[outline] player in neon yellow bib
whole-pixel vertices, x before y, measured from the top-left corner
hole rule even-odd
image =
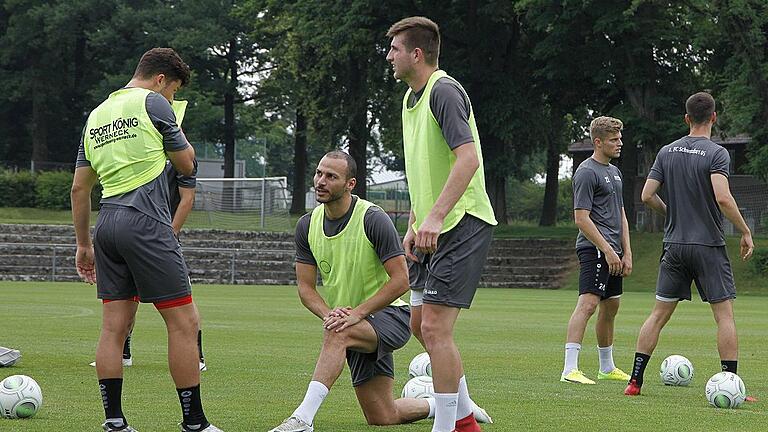
[[[453,327],[461,309],[470,308],[490,246],[493,226],[497,224],[485,187],[482,155],[479,136],[471,103],[467,94],[457,81],[438,68],[440,33],[437,25],[426,17],[410,17],[395,23],[386,34],[392,38],[387,59],[393,66],[394,77],[407,83],[409,87],[403,99],[402,118],[405,165],[411,204],[409,227],[403,242],[412,275],[424,274],[424,285],[412,285],[412,329],[430,354],[435,389],[436,411],[433,432],[477,432],[481,430],[476,419],[476,404],[470,399],[460,355],[453,338]],[[423,256],[417,256],[412,252],[420,252]]]
[[[190,70],[175,51],[169,48],[153,48],[143,55],[130,82],[123,88],[114,92],[89,115],[78,154],[72,189],[72,210],[77,242],[76,263],[78,273],[86,282],[97,284],[97,294],[103,303],[103,323],[96,354],[96,369],[106,418],[101,428],[108,432],[134,432],[122,410],[122,348],[134,320],[138,304],[133,299],[153,303],[163,317],[168,330],[168,361],[182,410],[181,431],[221,432],[205,418],[200,395],[200,372],[197,360],[196,335],[198,331],[198,318],[192,299],[188,271],[171,223],[167,183],[163,173],[168,158],[181,174],[192,175],[195,164],[195,152],[180,129],[171,106],[175,92],[189,80]],[[92,240],[90,232],[90,192],[98,179],[104,188],[99,213]]]
[[[408,272],[399,236],[388,216],[378,206],[350,194],[356,183],[354,159],[344,152],[336,151],[327,154],[319,163],[313,178],[319,206],[298,221],[296,231],[296,269],[299,295],[304,306],[323,322],[323,343],[313,376],[303,401],[290,417],[269,432],[313,432],[314,418],[329,390],[343,370],[345,358],[349,366],[356,395],[368,423],[372,425],[388,425],[406,423],[428,417],[433,411],[434,401],[430,399],[393,398],[394,368],[392,352],[406,344],[410,337],[408,304],[399,298],[408,290]],[[316,287],[318,270],[323,280],[322,295]]]

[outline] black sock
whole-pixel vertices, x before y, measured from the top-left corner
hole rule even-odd
[[[727,372],[731,372],[735,374],[737,374],[737,365],[738,361],[736,360],[721,360],[721,365],[722,371]]]
[[[202,330],[199,330],[198,333],[197,340],[200,362],[204,362],[204,356],[202,348]]]
[[[637,352],[635,354],[633,367],[630,381],[634,381],[637,386],[642,386],[643,382],[643,378],[646,367],[651,356]]]
[[[132,330],[128,335],[124,344],[123,355],[123,359],[127,359],[131,358],[131,342]]]
[[[198,384],[197,386],[183,389],[177,389],[177,391],[182,408],[183,416],[183,422],[186,427],[195,430],[202,430],[209,426],[209,424],[204,414],[201,401],[200,392],[200,385]]]
[[[124,424],[127,425],[121,406],[121,398],[123,378],[111,378],[109,379],[103,379],[99,380],[99,385],[105,413],[106,419],[123,419]]]

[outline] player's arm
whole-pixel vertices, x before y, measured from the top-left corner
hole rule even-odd
[[[667,207],[663,200],[658,196],[658,191],[662,183],[659,180],[648,178],[641,193],[641,199],[643,203],[654,211],[663,215],[666,216],[667,211]]]
[[[622,215],[622,225],[621,240],[623,253],[622,262],[622,276],[626,277],[631,274],[633,267],[632,254],[630,241],[629,226],[624,207],[621,208]]]
[[[381,288],[378,292],[366,301],[353,309],[347,309],[343,311],[343,316],[333,317],[329,319],[325,326],[327,329],[339,332],[360,322],[367,316],[380,310],[391,304],[395,300],[407,292],[409,288],[408,270],[405,258],[402,254],[389,259],[383,265],[390,278]]]
[[[326,303],[317,290],[316,286],[317,274],[317,267],[315,266],[299,262],[296,262],[296,271],[299,297],[303,305],[314,314],[321,319],[325,320],[331,311],[330,307]]]
[[[445,184],[432,209],[425,219],[418,228],[415,246],[425,252],[430,253],[436,250],[438,237],[441,231],[445,216],[452,210],[460,198],[465,192],[473,176],[480,165],[475,140],[469,122],[471,111],[471,105],[465,92],[459,84],[447,78],[441,78],[435,84],[430,94],[430,109],[440,128],[446,143],[456,157],[456,161],[450,172]]]
[[[436,251],[438,237],[442,229],[443,222],[446,216],[452,209],[466,190],[473,176],[479,167],[479,161],[474,141],[470,141],[457,147],[453,151],[456,157],[456,161],[450,172],[445,185],[429,214],[419,227],[416,237],[415,247],[424,250],[427,254]]]
[[[750,228],[745,222],[731,193],[727,176],[721,173],[711,173],[711,181],[716,201],[722,212],[742,234],[740,245],[740,255],[744,261],[751,257],[754,247]]]
[[[90,232],[91,191],[98,179],[96,172],[89,165],[76,168],[71,189],[71,202],[73,221],[75,231],[77,247],[76,258],[76,265],[78,273],[86,282],[95,283],[96,279],[93,246],[91,239]]]
[[[195,193],[195,188],[182,187],[180,186],[178,190],[179,191],[180,201],[177,208],[172,223],[173,232],[178,236],[186,220],[194,205]]]
[[[188,141],[177,123],[175,114],[169,101],[161,95],[157,93],[150,93],[147,97],[145,104],[147,113],[154,126],[162,136],[164,149],[168,158],[178,173],[186,176],[190,176],[194,174],[195,166],[195,153],[194,149]]]

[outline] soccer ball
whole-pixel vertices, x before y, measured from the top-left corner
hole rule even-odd
[[[710,404],[718,408],[737,408],[745,401],[746,395],[746,390],[743,382],[739,376],[730,372],[720,372],[711,377],[708,381],[705,388],[705,394]]]
[[[43,399],[40,387],[34,379],[24,375],[14,375],[6,378],[0,382],[0,415],[6,418],[27,418],[35,415],[43,403]]]
[[[423,376],[419,376],[411,379],[407,382],[402,391],[401,397],[406,398],[426,398],[434,396],[434,389],[432,377]]]
[[[691,363],[686,357],[678,355],[671,355],[662,362],[660,369],[660,376],[662,381],[665,385],[676,386],[687,386],[692,380],[694,376],[694,369]]]
[[[424,352],[415,356],[410,363],[409,368],[409,376],[412,378],[420,376],[432,376],[431,361],[428,353]]]

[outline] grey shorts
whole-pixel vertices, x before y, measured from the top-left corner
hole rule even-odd
[[[422,258],[421,262],[409,264],[409,276],[411,289],[423,288],[423,303],[444,305],[461,308],[469,308],[476,292],[491,243],[493,226],[469,214],[465,214],[457,226],[447,232],[440,235],[438,239],[437,251]]]
[[[691,283],[695,282],[702,301],[711,303],[715,303],[736,298],[736,292],[732,270],[725,246],[710,246],[686,244],[665,243],[661,259],[656,291],[656,296],[661,299],[674,299],[691,300]]]
[[[364,353],[347,349],[346,357],[351,373],[353,386],[360,386],[375,376],[382,375],[394,378],[394,362],[392,353],[406,344],[411,336],[409,324],[410,318],[410,308],[406,306],[397,307],[393,306],[388,306],[382,310],[370,315],[366,319],[372,326],[378,337],[378,346],[376,351],[371,353]]]
[[[98,298],[106,300],[123,300],[137,296],[141,302],[150,302],[154,303],[189,296],[191,292],[187,266],[182,255],[181,247],[170,226],[164,224],[130,207],[120,207],[102,206],[94,231],[94,242]]]

